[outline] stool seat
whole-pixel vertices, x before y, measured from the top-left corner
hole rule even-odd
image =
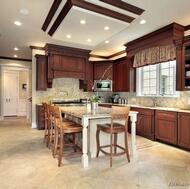
[[[113,123],[113,128],[112,133],[114,133],[125,132],[125,128],[124,128],[123,124],[117,123]],[[110,130],[111,124],[109,123],[105,123],[103,124],[97,124],[97,128],[98,126],[100,130],[107,133],[111,133],[111,128]]]

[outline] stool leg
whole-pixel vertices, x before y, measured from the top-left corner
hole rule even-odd
[[[114,133],[114,152],[116,155],[117,151],[117,133]]]
[[[113,154],[112,150],[113,146],[113,133],[111,133],[110,136],[110,167],[112,167],[112,160]]]
[[[96,132],[96,136],[97,150],[96,157],[100,156],[99,155],[100,147],[100,139],[99,141],[100,130],[98,128]]]
[[[63,137],[64,133],[63,135],[63,130],[64,129],[60,128],[60,147],[58,161],[58,167],[62,166],[61,165],[63,154],[63,141],[64,143],[63,139],[64,135]]]
[[[73,148],[76,153],[77,150],[77,146],[76,148],[78,138],[78,134],[77,136],[78,133],[73,133],[73,142],[74,144]]]
[[[130,160],[128,148],[128,143],[127,132],[124,132],[125,146],[125,150],[128,161],[129,163],[130,161]]]
[[[58,130],[56,127],[54,135],[54,143],[52,151],[52,155],[54,159],[56,154],[57,154],[58,144]]]

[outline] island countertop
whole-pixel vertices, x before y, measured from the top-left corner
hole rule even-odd
[[[88,117],[89,119],[92,118],[98,118],[103,117],[101,118],[107,117],[111,117],[111,108],[99,107],[95,110],[90,110],[86,108],[88,107],[81,106],[83,107],[78,107],[74,106],[70,107],[61,107],[60,105],[60,107],[62,111],[63,112],[67,114],[73,115],[74,116],[80,118]],[[136,114],[139,112],[131,111],[130,110],[130,115],[132,114]]]

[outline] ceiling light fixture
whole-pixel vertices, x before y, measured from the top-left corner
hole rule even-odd
[[[146,20],[142,20],[138,23],[143,24],[147,23],[146,22]]]
[[[15,59],[17,56],[18,55],[14,55]]]
[[[104,42],[107,44],[110,42],[107,40]]]
[[[16,51],[20,50],[16,47],[13,49]]]
[[[15,21],[14,24],[18,26],[22,25],[22,23],[18,21]]]
[[[88,38],[87,42],[91,42],[93,40],[89,39]]]
[[[68,33],[67,38],[71,38],[71,34],[70,36]]]
[[[85,20],[81,20],[80,22],[81,24],[85,24],[87,22]]]
[[[19,13],[24,15],[28,15],[29,14],[29,10],[25,9],[19,9]]]
[[[105,26],[104,29],[105,30],[109,30],[109,26]]]

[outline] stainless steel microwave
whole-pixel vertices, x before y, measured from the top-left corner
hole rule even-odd
[[[112,91],[112,84],[113,84],[112,80],[94,80],[94,91],[105,92],[103,91],[107,92]]]

